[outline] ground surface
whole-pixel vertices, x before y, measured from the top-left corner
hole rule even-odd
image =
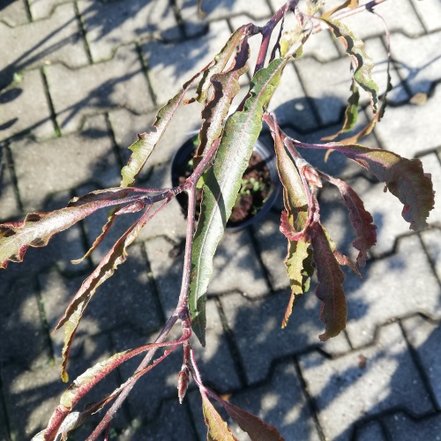
[[[216,275],[210,288],[208,346],[201,356],[205,381],[281,429],[286,440],[429,441],[441,440],[441,294],[441,200],[430,219],[431,229],[412,234],[400,216],[400,205],[354,166],[337,158],[325,165],[320,157],[310,156],[310,160],[355,184],[378,225],[378,241],[361,279],[349,274],[345,279],[349,308],[348,331],[327,344],[319,343],[318,303],[312,292],[299,301],[287,330],[281,331],[279,326],[288,297],[288,284],[283,265],[285,246],[279,231],[277,209],[257,226],[226,236],[216,260]],[[0,6],[1,69],[0,74],[0,216],[3,220],[21,217],[26,212],[63,206],[71,196],[118,183],[119,169],[127,157],[127,145],[151,123],[155,112],[196,68],[204,65],[219,49],[232,29],[245,21],[266,19],[277,5],[271,0],[206,0],[206,22],[197,19],[193,0],[126,0],[104,2],[88,0],[6,0]],[[49,333],[75,289],[99,258],[100,252],[84,265],[72,266],[70,259],[79,257],[100,230],[103,214],[54,239],[46,249],[29,251],[24,263],[0,273],[0,440],[26,440],[44,426],[63,388],[57,375],[62,336]],[[175,302],[178,290],[184,221],[177,205],[173,205],[147,228],[131,251],[131,259],[92,302],[80,329],[72,356],[71,373],[73,377],[98,360],[118,350],[152,339]],[[383,122],[368,141],[408,157],[419,157],[433,177],[436,191],[441,194],[440,134],[441,106],[441,3],[437,0],[390,0],[377,9],[387,18],[392,32],[393,82],[390,106]],[[323,33],[306,50],[305,58],[290,68],[271,105],[286,129],[302,139],[316,139],[337,129],[348,90],[348,61],[327,33]],[[205,440],[197,395],[192,389],[183,405],[177,404],[175,383],[180,357],[175,357],[140,383],[116,421],[114,434],[121,440]],[[170,160],[177,146],[198,126],[198,112],[182,112],[141,179],[159,186],[170,185]],[[327,188],[320,194],[325,222],[341,250],[348,249],[353,234],[335,194]],[[371,16],[357,19],[379,74],[384,74],[386,51],[381,25]],[[131,372],[124,367],[110,380],[115,384]]]

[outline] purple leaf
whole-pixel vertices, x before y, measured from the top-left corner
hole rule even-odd
[[[313,255],[317,270],[318,284],[316,292],[317,297],[322,301],[320,317],[325,324],[325,332],[319,336],[320,340],[324,341],[339,334],[345,328],[347,315],[347,310],[345,296],[343,286],[344,276],[331,248],[325,233],[320,223],[315,223],[310,229],[311,239],[313,250]]]
[[[356,192],[345,182],[339,179],[327,176],[328,181],[337,187],[349,211],[349,218],[357,236],[352,245],[359,251],[356,261],[358,268],[365,265],[368,250],[376,244],[376,227],[373,223],[373,219],[370,213],[366,210],[362,201]]]

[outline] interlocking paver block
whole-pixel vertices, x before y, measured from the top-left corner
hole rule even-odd
[[[281,323],[289,296],[289,291],[274,294],[264,299],[251,301],[238,294],[222,296],[221,301],[229,327],[232,331],[245,367],[247,378],[250,383],[261,381],[266,377],[272,361],[280,357],[297,353],[317,344],[325,351],[331,353],[339,353],[350,350],[343,334],[325,344],[319,342],[318,335],[323,332],[323,325],[319,319],[319,308],[318,301],[312,292],[297,300],[292,316],[288,325],[285,329],[281,329]]]
[[[441,316],[440,289],[416,235],[400,239],[396,254],[386,258],[368,263],[361,279],[354,275],[348,274],[345,283],[345,287],[348,303],[348,320],[347,331],[352,344],[357,347],[369,343],[373,340],[376,326],[398,317],[402,317],[417,312],[424,313],[435,318]],[[397,280],[400,280],[401,292],[397,292]]]
[[[8,47],[2,60],[4,67],[0,77],[0,83],[7,83],[13,79],[13,74],[34,67],[59,62],[71,67],[78,67],[88,63],[85,47],[82,41],[78,23],[76,18],[73,2],[59,6],[51,17],[28,24],[12,28],[0,23],[0,38],[4,47]]]
[[[22,24],[28,23],[29,20],[26,9],[26,0],[15,0],[3,3],[0,15],[0,21],[5,23],[12,27]]]
[[[424,231],[421,236],[424,243],[427,251],[430,258],[433,263],[435,270],[439,280],[441,280],[441,229],[434,229],[432,230]]]
[[[219,294],[230,291],[238,291],[250,298],[262,296],[269,291],[262,269],[256,255],[256,252],[252,245],[248,232],[245,230],[237,232],[227,233],[222,240],[214,258],[214,268],[213,275],[208,290],[210,294]]]
[[[33,20],[36,20],[50,16],[58,5],[69,1],[71,0],[30,0],[29,3],[30,10]]]
[[[12,165],[7,162],[6,155],[6,147],[0,145],[0,212],[0,216],[2,221],[15,217],[19,214],[19,207],[16,195],[14,190],[12,178]]]
[[[66,386],[60,381],[58,366],[50,363],[48,363],[36,369],[25,370],[19,365],[12,365],[2,368],[2,382],[7,385],[5,395],[12,439],[17,440],[31,439],[33,435],[44,429],[52,412],[58,404],[59,396]]]
[[[0,126],[0,141],[21,133],[26,132],[33,135],[38,138],[52,136],[55,134],[48,102],[46,98],[43,79],[41,73],[37,70],[32,70],[25,73],[17,78],[17,81],[10,85],[6,90],[2,91],[1,98],[2,115],[8,116],[1,119]]]
[[[173,95],[179,91],[183,83],[188,80],[199,70],[212,60],[217,53],[221,50],[230,35],[230,31],[226,21],[212,22],[209,26],[209,31],[203,38],[170,44],[155,41],[146,43],[142,46],[142,50],[146,59],[150,81],[158,104],[165,104]]]
[[[402,413],[398,413],[385,419],[390,438],[393,441],[411,441],[420,440],[441,441],[441,415],[437,414],[423,419],[414,419]]]
[[[73,190],[88,182],[92,182],[101,187],[119,185],[119,169],[117,165],[111,139],[107,130],[105,121],[103,116],[96,116],[88,119],[81,133],[59,138],[54,138],[41,143],[28,138],[11,144],[11,148],[18,184],[19,192],[24,206],[27,211],[41,209],[45,199],[56,192],[69,190]]]
[[[158,414],[152,420],[141,423],[135,420],[134,425],[139,427],[126,429],[121,436],[121,441],[131,441],[136,439],[138,441],[162,441],[166,440],[173,441],[192,441],[197,440],[192,424],[188,417],[188,412],[184,405],[180,405],[176,397],[174,400],[168,400],[163,402]]]
[[[439,46],[439,41],[441,37],[441,31],[423,36],[417,39],[413,39],[401,34],[397,34],[393,36],[392,56],[401,76],[406,82],[412,94],[423,93],[429,93],[434,82],[441,80],[441,50]]]
[[[441,98],[441,87],[437,87],[433,95],[428,99],[426,103],[421,105],[407,104],[400,106],[387,108],[384,118],[376,128],[376,132],[385,148],[393,151],[402,156],[410,158],[418,154],[432,149],[441,146],[437,127],[439,110],[439,102]]]
[[[361,428],[357,429],[357,434],[356,441],[387,441],[384,433],[379,423],[375,421],[372,421],[362,426]]]
[[[411,0],[421,19],[424,25],[429,32],[441,29],[440,28],[441,16],[441,3],[434,1],[429,1]]]
[[[173,13],[173,9],[168,2],[137,0],[104,1],[96,0],[79,0],[78,5],[85,27],[87,39],[94,62],[100,61],[110,58],[117,47],[130,42],[135,42],[154,37],[179,38],[179,30]]]
[[[216,0],[204,0],[202,7],[206,19],[210,21],[242,14],[250,16],[247,20],[264,18],[270,16],[271,12],[270,8],[265,0],[253,0],[252,6],[248,0],[224,0],[220,2]],[[197,10],[195,2],[183,0],[178,0],[177,4],[181,16],[184,21],[190,20],[190,21],[197,17]]]
[[[439,324],[430,323],[419,316],[406,319],[402,322],[405,331],[410,343],[416,350],[425,372],[428,378],[439,408],[441,408],[441,385],[439,381],[441,373],[441,355],[438,347],[441,336],[441,328]]]
[[[37,295],[37,286],[35,280],[22,274],[20,279],[14,282],[8,281],[6,277],[2,275],[0,284],[1,290],[2,306],[0,310],[0,315],[1,331],[4,338],[0,339],[0,362],[3,364],[14,362],[21,365],[32,366],[40,365],[46,362],[49,356],[49,348],[47,344],[47,336],[40,316]]]
[[[170,125],[149,158],[146,167],[165,163],[170,165],[174,156],[178,150],[186,141],[192,137],[192,132],[199,129],[202,123],[201,114],[202,109],[197,102],[192,104],[184,106],[177,110]],[[110,113],[109,117],[111,122],[117,144],[121,147],[121,152],[125,162],[128,158],[130,151],[126,148],[130,145],[137,139],[137,133],[149,131],[155,119],[156,113],[144,115],[135,115],[125,109],[121,109]]]
[[[374,415],[396,406],[407,409],[418,416],[431,410],[431,403],[423,383],[408,351],[405,341],[398,325],[392,324],[381,329],[379,339],[374,346],[353,352],[333,360],[327,360],[321,355],[314,353],[301,357],[300,362],[302,372],[309,392],[312,396],[318,409],[318,417],[326,437],[335,441],[349,440],[355,423],[362,418]]]
[[[134,45],[120,47],[111,60],[74,70],[68,68],[60,64],[48,66],[46,70],[50,93],[53,101],[59,127],[63,134],[80,130],[84,116],[100,113],[120,107],[127,108],[136,113],[145,113],[153,108],[147,85],[147,81],[141,68],[141,64]]]

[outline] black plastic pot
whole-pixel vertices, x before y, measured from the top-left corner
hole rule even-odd
[[[256,213],[256,214],[249,218],[233,225],[229,221],[227,224],[228,231],[235,231],[240,230],[260,221],[267,215],[277,198],[280,186],[275,161],[273,148],[267,145],[259,139],[256,143],[254,150],[262,159],[268,169],[271,182],[271,189],[263,204]],[[171,174],[172,185],[175,186],[179,185],[182,178],[188,170],[188,164],[192,157],[194,150],[194,134],[177,151],[172,161]],[[188,205],[188,199],[186,193],[181,193],[177,199],[182,208],[184,214],[186,214]]]

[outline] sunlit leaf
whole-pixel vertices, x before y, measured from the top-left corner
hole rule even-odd
[[[93,192],[80,198],[74,199],[67,207],[49,212],[40,212],[28,214],[23,221],[0,224],[0,268],[7,268],[8,261],[17,262],[21,262],[29,246],[30,247],[43,247],[47,245],[52,236],[71,227],[78,222],[100,209],[112,206],[127,204],[137,199],[141,199],[145,195],[128,189],[122,189],[118,188],[98,191]]]
[[[232,114],[227,120],[221,142],[212,167],[204,176],[203,198],[200,217],[194,239],[192,254],[192,268],[189,301],[189,308],[191,316],[193,329],[202,344],[205,344],[205,308],[207,287],[213,271],[213,258],[218,245],[223,235],[227,221],[230,216],[240,188],[242,178],[261,130],[263,113],[280,79],[281,72],[288,61],[277,58],[266,68],[259,70],[254,77],[252,88],[243,109]]]
[[[278,432],[276,428],[266,423],[256,416],[233,404],[222,399],[221,403],[228,414],[239,426],[239,427],[249,435],[251,441],[284,441],[283,437]]]
[[[373,223],[373,219],[370,213],[365,208],[363,202],[355,191],[345,182],[339,179],[328,176],[327,179],[331,183],[337,187],[348,209],[350,219],[352,226],[356,233],[356,238],[353,242],[353,247],[360,251],[357,257],[357,266],[359,267],[364,266],[367,256],[367,252],[376,242],[376,227]]]
[[[323,13],[322,18],[327,19],[340,10],[346,8],[353,9],[359,6],[359,0],[345,0],[343,3]]]
[[[357,38],[346,25],[336,20],[328,19],[324,19],[337,39],[342,42],[348,55],[351,57],[351,63],[354,70],[353,77],[357,84],[362,88],[370,95],[374,111],[377,111],[378,95],[378,86],[372,76],[373,63],[366,53],[363,41]],[[353,107],[350,112],[353,113]]]
[[[204,394],[201,394],[202,400],[202,406],[205,423],[208,429],[207,436],[207,441],[237,441],[231,432],[226,423],[209,400]]]

